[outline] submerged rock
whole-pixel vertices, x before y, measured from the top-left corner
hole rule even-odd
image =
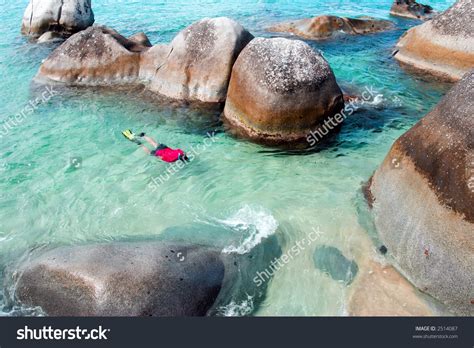
[[[16,273],[15,297],[22,305],[35,307],[40,306],[49,316],[203,316],[211,308],[219,293],[224,277],[224,265],[218,250],[186,244],[158,242],[140,242],[136,243],[119,243],[65,247],[61,247],[47,252],[20,266]]]
[[[134,82],[138,79],[140,66],[140,53],[148,48],[148,47],[125,38],[112,29],[101,26],[94,26],[73,35],[55,50],[51,54],[40,67],[37,79],[45,79],[69,84],[100,85],[118,83],[120,84]]]
[[[329,117],[340,111],[344,106],[342,93],[327,61],[302,41],[279,38],[268,39],[264,38],[258,38],[251,41],[239,56],[233,68],[230,84],[224,111],[224,115],[230,126],[235,132],[251,139],[271,144],[282,144],[300,141],[306,138],[309,132],[319,126]]]
[[[24,13],[21,30],[22,34],[34,37],[36,38],[47,32],[54,32],[66,37],[90,26],[94,23],[94,16],[91,5],[91,0],[46,0],[36,1],[30,0],[30,1]]]
[[[241,50],[252,40],[253,36],[238,23],[228,18],[222,17],[221,18],[203,19],[186,28],[177,35],[170,44],[170,52],[164,63],[158,67],[149,87],[153,91],[174,99],[189,101],[214,102],[224,102],[226,95],[232,67]]]
[[[372,198],[372,207],[375,218],[375,224],[382,240],[398,263],[400,268],[419,289],[431,295],[444,303],[456,314],[474,315],[474,308],[471,302],[474,297],[474,191],[474,119],[472,115],[474,108],[474,70],[450,90],[434,109],[395,142],[385,160],[372,177],[369,188]]]
[[[431,6],[418,3],[414,0],[395,0],[390,10],[390,15],[408,18],[427,20],[432,18],[435,12]]]
[[[428,304],[405,278],[391,266],[385,266],[375,262],[369,262],[369,265],[363,267],[361,273],[354,282],[351,288],[348,301],[348,314],[351,316],[363,316],[367,317],[378,316],[433,316],[435,314]]]
[[[346,285],[350,285],[357,274],[358,270],[357,262],[346,258],[339,249],[329,246],[321,246],[316,248],[313,255],[313,259],[315,267],[325,273],[329,274],[331,278],[337,281],[342,281]]]
[[[298,36],[308,39],[325,39],[330,37],[337,33],[356,34],[364,34],[378,32],[392,29],[394,26],[392,21],[376,19],[370,17],[350,18],[323,15],[317,17],[305,19],[279,24],[269,29],[270,31],[291,33]]]
[[[474,68],[474,29],[473,12],[474,4],[473,0],[458,0],[455,4],[432,20],[408,30],[401,38],[397,44],[397,50],[394,56],[403,66],[407,66],[421,72],[430,74],[446,80],[457,81],[467,72]]]

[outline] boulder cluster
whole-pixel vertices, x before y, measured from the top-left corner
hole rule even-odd
[[[166,97],[187,102],[225,103],[224,116],[234,131],[253,140],[274,144],[302,142],[309,132],[343,108],[344,104],[341,91],[327,61],[303,41],[280,38],[266,39],[260,38],[256,39],[238,23],[228,18],[214,18],[200,20],[181,31],[168,45],[152,45],[143,33],[126,38],[110,28],[102,26],[92,26],[73,35],[55,50],[42,64],[36,77],[36,81],[57,82],[69,85],[102,86],[121,84],[143,84],[151,91]]]

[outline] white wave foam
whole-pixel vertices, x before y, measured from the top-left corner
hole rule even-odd
[[[224,248],[223,253],[231,253],[244,254],[248,252],[257,245],[264,239],[275,233],[278,227],[278,221],[272,216],[270,212],[261,207],[254,207],[246,205],[229,218],[224,220],[219,220],[219,222],[228,226],[242,234],[243,240],[237,245],[232,245]]]
[[[353,104],[358,108],[362,108],[371,106],[373,107],[377,107],[383,105],[386,100],[385,99],[383,94],[377,94],[371,99],[366,100],[362,99],[356,99]]]
[[[377,94],[373,99],[373,100],[368,102],[369,105],[378,106],[382,105],[384,101],[384,95],[382,94]]]
[[[247,294],[247,299],[242,301],[241,303],[237,303],[233,301],[228,304],[228,305],[220,307],[218,311],[220,315],[228,317],[235,317],[244,316],[248,315],[252,313],[254,309],[253,297],[248,295]]]

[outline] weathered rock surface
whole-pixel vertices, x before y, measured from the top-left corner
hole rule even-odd
[[[279,24],[270,28],[269,30],[275,32],[283,32],[290,33],[308,39],[326,39],[338,33],[354,34],[364,34],[378,32],[388,30],[393,28],[393,24],[392,21],[376,19],[368,17],[354,18],[349,18],[323,15],[317,17],[293,21],[291,22]]]
[[[397,51],[394,57],[403,65],[424,73],[430,74],[446,80],[457,81],[467,72],[474,68],[474,25],[473,16],[474,0],[459,0],[445,12],[438,15],[432,20],[408,30],[401,38],[397,44]]]
[[[171,46],[168,45],[158,44],[143,52],[140,57],[140,69],[139,76],[141,81],[148,83],[154,78],[157,72],[165,63],[167,59],[172,51]]]
[[[224,102],[226,95],[232,67],[241,50],[253,39],[252,35],[236,22],[224,17],[219,18],[203,19],[186,28],[177,35],[170,44],[170,53],[165,62],[159,68],[151,81],[150,89],[168,97],[175,99],[190,101],[213,102]]]
[[[301,41],[278,38],[270,39],[258,38],[251,41],[239,56],[233,68],[230,84],[224,111],[224,115],[233,130],[240,134],[255,140],[272,144],[282,144],[303,140],[310,131],[316,128],[328,117],[340,111],[343,107],[343,97],[330,66],[322,56],[311,49],[309,45]]]
[[[101,26],[94,26],[73,35],[55,50],[51,54],[41,65],[37,78],[70,84],[89,85],[119,84],[135,82],[139,78],[140,62],[140,53],[148,49],[148,47],[125,38],[112,29]]]
[[[47,252],[20,266],[16,273],[16,286],[15,297],[25,306],[40,306],[49,316],[203,316],[211,308],[219,293],[224,277],[224,264],[220,258],[220,251],[210,248],[180,243],[150,242],[137,242],[61,247]]]
[[[375,224],[382,240],[396,260],[400,268],[419,289],[433,296],[445,304],[456,314],[473,315],[474,283],[474,195],[474,119],[472,115],[474,108],[474,71],[466,75],[459,83],[455,85],[432,111],[395,142],[385,160],[372,177],[369,188],[372,207],[375,218]]]
[[[395,0],[390,10],[391,15],[400,17],[418,19],[424,20],[431,19],[435,13],[435,12],[431,6],[418,3],[414,0]]]
[[[91,0],[30,0],[23,17],[21,30],[22,34],[34,37],[38,37],[49,31],[59,33],[66,37],[90,26],[94,23],[94,16],[91,5]]]
[[[91,27],[72,36],[53,52],[40,67],[37,80],[46,79],[71,85],[98,85],[143,83],[152,91],[173,99],[184,101],[193,101],[213,103],[222,103],[226,97],[232,67],[238,55],[253,36],[239,24],[227,18],[212,18],[199,21],[180,32],[169,45],[152,45],[144,33],[138,33],[127,39],[112,29],[101,26]]]
[[[348,303],[348,315],[353,316],[432,316],[436,314],[433,311],[417,292],[416,289],[391,266],[384,266],[376,262],[369,262],[362,273],[355,280],[351,287]]]

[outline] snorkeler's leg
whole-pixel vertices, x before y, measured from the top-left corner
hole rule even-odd
[[[141,144],[140,146],[146,153],[150,155],[151,154],[151,150],[146,147],[146,146]]]
[[[157,148],[158,146],[158,144],[151,138],[145,135],[143,137],[148,143],[152,145],[153,148]]]

